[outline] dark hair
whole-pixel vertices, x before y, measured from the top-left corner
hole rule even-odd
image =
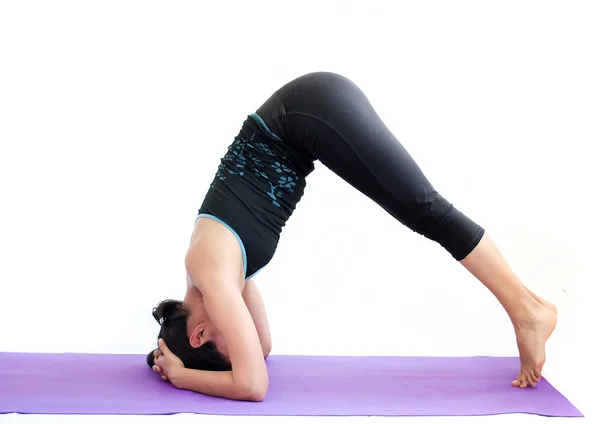
[[[231,364],[217,349],[215,343],[211,341],[206,342],[197,348],[192,347],[187,336],[187,319],[189,316],[189,311],[184,308],[181,301],[169,300],[164,300],[158,306],[153,309],[152,314],[156,320],[160,325],[160,331],[158,337],[163,339],[168,347],[175,355],[181,359],[186,368],[213,371],[227,371],[231,370]],[[147,363],[151,368],[154,364],[154,349],[147,355]]]

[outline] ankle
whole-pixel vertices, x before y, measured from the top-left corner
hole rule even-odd
[[[536,323],[538,315],[539,310],[542,306],[529,296],[526,296],[514,309],[513,311],[508,313],[513,324],[517,328],[526,328],[530,327]]]

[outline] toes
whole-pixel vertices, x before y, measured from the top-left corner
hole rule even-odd
[[[521,371],[518,378],[519,380],[519,387],[522,388],[527,388],[528,382],[527,384],[527,380],[526,373],[523,371]]]
[[[534,388],[536,385],[536,383],[534,379],[533,373],[532,372],[527,375],[527,383],[528,383],[530,387]]]
[[[523,370],[521,370],[516,378],[512,381],[511,385],[515,387],[526,388],[527,386],[527,378],[526,380],[525,374]]]
[[[164,381],[167,381],[168,380],[167,375],[166,377],[163,373],[161,376]]]
[[[539,382],[542,374],[537,371],[531,370],[521,370],[517,377],[511,382],[512,386],[522,388],[522,389],[530,387],[535,387]]]
[[[512,383],[513,386],[518,387],[523,389],[528,387],[535,388],[540,379],[536,375],[536,373],[532,370],[522,370],[519,374],[517,378]]]

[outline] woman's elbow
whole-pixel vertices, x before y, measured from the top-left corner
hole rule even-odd
[[[256,402],[261,402],[265,399],[267,392],[268,387],[268,383],[266,384],[249,384],[239,388],[238,395],[238,399],[240,400]]]
[[[265,400],[266,394],[266,390],[262,391],[255,391],[251,393],[250,394],[247,399],[248,401],[255,402],[262,402]]]

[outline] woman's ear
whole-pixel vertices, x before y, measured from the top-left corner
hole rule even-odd
[[[191,333],[189,341],[191,346],[194,348],[198,348],[204,344],[208,339],[206,336],[206,324],[202,323],[196,326]]]

